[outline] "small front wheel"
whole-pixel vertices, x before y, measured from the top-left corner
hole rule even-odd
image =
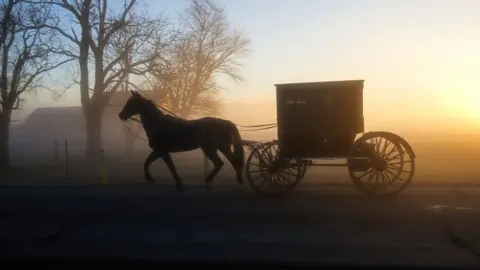
[[[286,194],[292,190],[300,182],[304,175],[308,165],[302,160],[291,160],[281,158],[277,142],[267,142],[255,147],[247,159],[246,164],[246,172],[249,183],[256,192],[264,195],[277,196]]]

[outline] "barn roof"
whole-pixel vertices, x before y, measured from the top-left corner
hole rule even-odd
[[[23,123],[18,127],[24,129],[29,129],[29,127],[44,126],[56,125],[60,126],[65,127],[73,125],[84,125],[84,117],[82,109],[80,106],[72,106],[70,107],[41,107],[36,109],[29,115],[26,118]]]
[[[82,108],[79,106],[71,106],[67,107],[44,107],[36,108],[27,118],[27,120],[32,118],[57,116],[59,115],[63,117],[67,117],[72,116],[74,117],[79,116],[83,116]]]
[[[63,128],[68,127],[79,126],[84,127],[85,122],[82,106],[68,106],[66,107],[42,107],[34,109],[25,119],[22,124],[20,124],[17,128],[24,129],[36,128],[38,126],[45,126],[56,125]],[[111,112],[117,111],[126,101],[131,95],[129,91],[119,91],[114,94],[109,103],[116,105],[112,107],[107,107],[104,116],[110,115]],[[140,93],[147,97],[151,97],[153,93],[152,91],[140,91]],[[106,112],[110,110],[110,113]]]

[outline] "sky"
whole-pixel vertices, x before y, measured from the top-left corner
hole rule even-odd
[[[241,31],[251,39],[251,53],[244,61],[243,76],[245,80],[238,84],[225,80],[221,80],[222,85],[229,90],[222,94],[227,101],[252,102],[252,106],[268,106],[274,111],[275,92],[274,83],[364,79],[364,106],[366,122],[372,128],[391,127],[392,123],[418,129],[429,129],[444,130],[461,128],[467,131],[480,131],[480,0],[421,0],[384,1],[363,0],[216,0],[226,9],[231,26]],[[181,0],[138,0],[149,5],[148,9],[152,14],[163,12],[174,16],[189,4]],[[48,94],[40,94],[28,107],[78,104],[79,90],[72,89],[61,100],[53,102]]]

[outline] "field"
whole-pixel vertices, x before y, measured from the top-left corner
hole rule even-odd
[[[67,185],[98,184],[102,183],[102,176],[107,175],[108,184],[118,184],[143,183],[143,162],[149,152],[144,142],[140,142],[135,153],[127,156],[120,151],[115,151],[115,147],[111,147],[105,150],[103,163],[99,155],[99,161],[85,161],[83,157],[83,148],[80,144],[69,143],[68,159],[63,145],[57,147],[56,153],[52,142],[22,144],[22,148],[17,146],[12,151],[12,160],[14,165],[8,185]],[[417,155],[417,166],[414,183],[421,184],[448,183],[480,183],[480,140],[476,137],[466,137],[444,136],[435,139],[423,138],[406,138],[413,147]],[[187,184],[198,184],[202,183],[207,170],[211,168],[209,163],[205,164],[204,158],[200,151],[174,154],[173,157],[179,173]],[[348,174],[346,168],[312,168],[308,171],[304,183],[336,183],[340,184],[349,183]],[[158,160],[151,165],[152,175],[161,183],[173,183],[168,170],[162,160]],[[227,163],[215,180],[215,184],[234,184],[233,168]],[[251,135],[246,138],[251,139]]]

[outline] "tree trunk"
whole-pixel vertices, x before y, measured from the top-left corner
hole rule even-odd
[[[5,177],[8,173],[10,165],[9,139],[10,127],[10,116],[8,115],[0,115],[0,175]]]
[[[86,147],[86,157],[92,160],[96,160],[101,157],[101,147],[102,143],[101,143],[102,121],[101,117],[93,113],[90,117],[86,118],[86,134],[87,138]]]
[[[130,155],[128,154],[133,154],[135,145],[135,142],[138,137],[138,133],[140,132],[141,126],[135,123],[129,122],[130,123],[125,123],[125,125],[123,128],[125,143],[125,154]]]

